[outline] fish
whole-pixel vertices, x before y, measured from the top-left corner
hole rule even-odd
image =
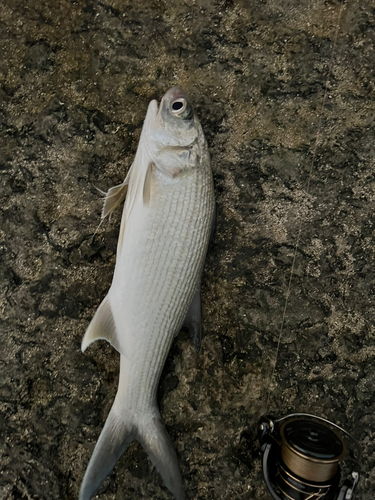
[[[109,189],[103,205],[102,219],[111,214],[125,199],[117,247],[116,264],[110,289],[94,315],[83,337],[81,348],[83,353],[96,339],[106,339],[120,354],[120,364],[118,390],[113,404],[87,467],[80,489],[79,500],[90,500],[133,440],[139,441],[163,479],[164,483],[177,500],[184,500],[185,496],[183,482],[175,450],[162,420],[157,401],[157,389],[162,371],[173,340],[183,326],[187,327],[193,338],[195,350],[199,351],[201,340],[201,313],[200,286],[203,267],[214,225],[215,207],[213,179],[207,143],[199,120],[186,94],[177,86],[166,91],[159,105],[155,99],[149,103],[134,161],[123,183]]]

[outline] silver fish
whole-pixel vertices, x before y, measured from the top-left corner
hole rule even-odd
[[[134,162],[124,182],[108,191],[102,213],[103,218],[113,211],[126,197],[118,242],[116,266],[110,290],[96,312],[83,338],[82,352],[96,339],[105,339],[121,353],[118,392],[91,458],[81,486],[79,500],[90,500],[130,443],[135,439],[141,443],[168,488],[177,500],[183,500],[185,496],[181,475],[175,451],[160,416],[156,396],[159,379],[174,337],[183,326],[187,326],[194,337],[195,349],[199,351],[201,330],[200,282],[214,217],[214,191],[207,144],[199,121],[187,97],[180,88],[174,87],[165,94],[160,105],[154,100],[149,104]]]

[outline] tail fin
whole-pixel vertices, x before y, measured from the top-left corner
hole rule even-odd
[[[176,454],[171,440],[164,425],[160,419],[159,414],[146,418],[142,424],[138,429],[136,433],[136,438],[141,444],[148,454],[152,462],[162,477],[165,484],[174,496],[176,500],[185,500],[185,495],[181,475]]]
[[[115,413],[114,408],[112,408],[104,427],[101,433],[85,473],[80,489],[79,500],[90,500],[94,495],[104,480],[112,470],[121,456],[134,438],[131,422],[127,422]]]
[[[158,413],[152,415],[148,414],[140,416],[140,421],[132,423],[130,418],[126,418],[124,414],[118,414],[113,406],[95,448],[84,477],[80,491],[79,500],[90,500],[95,494],[101,484],[116,464],[122,454],[133,440],[137,439],[147,452],[152,462],[162,477],[165,484],[177,500],[184,500],[185,496],[181,476],[175,451],[173,445],[164,425],[161,421]]]

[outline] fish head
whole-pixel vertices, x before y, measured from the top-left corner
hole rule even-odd
[[[204,147],[205,141],[203,133],[198,117],[194,112],[188,97],[180,87],[173,87],[166,92],[162,99],[158,108],[156,108],[156,101],[153,101],[154,117],[148,131],[147,137],[148,149],[153,161],[158,169],[170,173],[173,177],[182,171],[189,170],[196,165],[201,155],[199,150]]]
[[[199,120],[194,112],[188,97],[180,87],[173,87],[166,92],[161,101],[159,106],[155,112],[154,119],[149,131],[149,139],[155,144],[156,148],[175,147],[186,147],[191,145],[198,137],[200,126]]]
[[[179,87],[174,87],[166,92],[161,101],[155,123],[155,138],[159,141],[161,146],[179,146],[181,147],[188,146],[196,140],[198,133],[196,124],[197,119],[188,97]]]

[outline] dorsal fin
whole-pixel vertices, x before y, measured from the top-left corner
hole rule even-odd
[[[82,341],[81,348],[83,353],[89,345],[99,339],[107,340],[119,353],[121,351],[116,328],[113,316],[109,299],[107,294],[97,310],[86,331]]]

